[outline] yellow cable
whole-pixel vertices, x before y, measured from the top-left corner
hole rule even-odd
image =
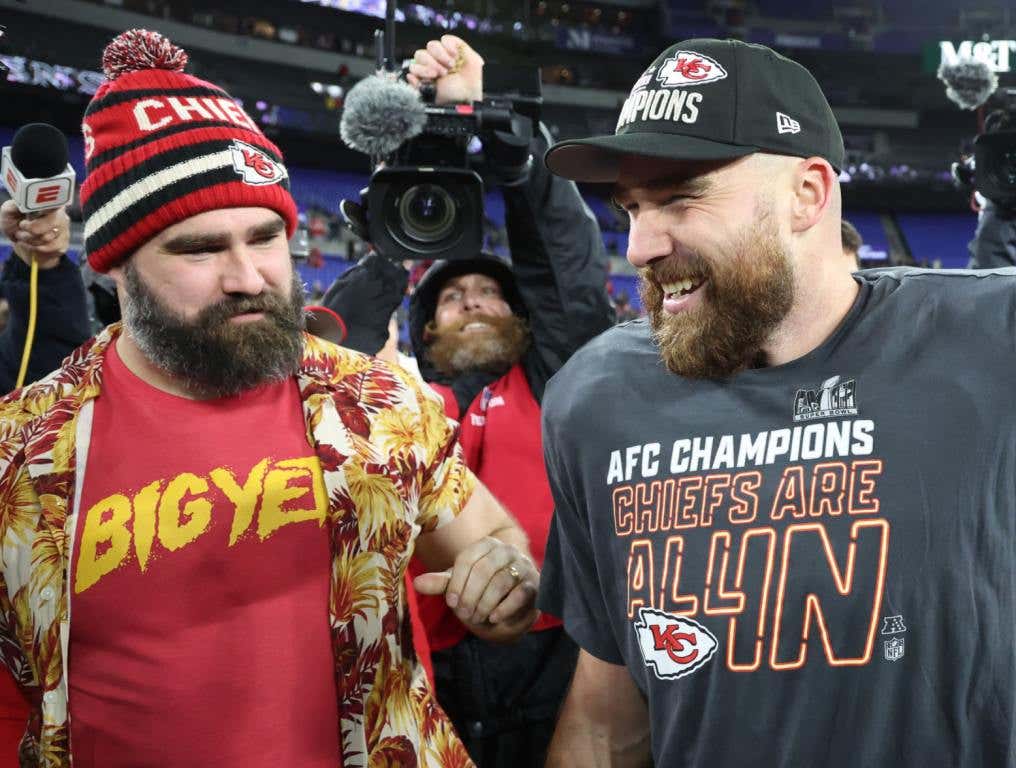
[[[38,305],[38,263],[33,255],[30,271],[30,301],[28,325],[20,368],[16,384],[16,388],[22,387],[26,376],[35,330]]]

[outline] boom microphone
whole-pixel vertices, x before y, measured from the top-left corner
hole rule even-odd
[[[985,62],[965,57],[951,64],[943,61],[938,71],[938,78],[946,84],[946,96],[962,109],[975,110],[985,103],[997,89],[998,77]]]
[[[74,169],[70,166],[67,140],[63,133],[53,126],[45,123],[32,123],[24,126],[15,133],[11,146],[3,148],[0,175],[4,186],[21,212],[26,214],[46,211],[64,206],[72,200],[75,177]]]
[[[427,121],[426,108],[415,88],[383,72],[365,78],[350,89],[346,99],[340,125],[340,134],[344,142],[353,149],[375,157],[387,156],[408,140],[420,134]]]

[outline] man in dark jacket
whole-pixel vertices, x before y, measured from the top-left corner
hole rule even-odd
[[[502,186],[512,266],[487,253],[471,259],[435,262],[418,283],[410,302],[410,334],[421,375],[444,400],[446,414],[461,422],[460,440],[469,466],[515,516],[526,533],[537,566],[541,561],[553,510],[541,446],[540,404],[547,381],[579,347],[614,323],[606,288],[608,261],[596,221],[572,183],[549,175],[541,159],[550,141],[544,129],[532,142],[530,174],[517,184]],[[490,643],[483,627],[463,625],[470,617],[450,601],[420,595],[420,615],[431,648],[437,696],[479,768],[541,766],[578,652],[556,618],[545,614],[518,644],[509,646]],[[405,285],[405,271],[376,252],[336,280],[322,302],[342,317],[349,334],[344,345],[375,354],[384,343],[387,318],[401,300]],[[472,102],[482,99],[482,58],[459,38],[447,34],[417,51],[407,77],[412,84],[434,80],[437,103]],[[515,578],[511,568],[505,568],[503,578]]]
[[[444,398],[446,413],[461,422],[460,439],[468,464],[519,520],[538,566],[541,561],[554,506],[543,463],[540,426],[540,404],[547,381],[580,346],[613,324],[606,286],[608,261],[596,221],[573,183],[551,176],[539,159],[550,142],[545,131],[532,142],[533,168],[523,184],[502,187],[512,266],[491,255],[434,263],[417,285],[409,306],[410,336],[423,378]],[[541,764],[578,654],[557,618],[545,614],[522,641],[513,646],[495,645],[467,632],[455,607],[440,599],[420,597],[420,609],[433,653],[436,688],[439,700],[480,768]],[[435,80],[439,102],[480,99],[482,59],[460,39],[447,35],[415,53],[409,81]]]
[[[66,356],[91,336],[87,311],[85,290],[78,267],[66,255],[69,239],[69,219],[63,209],[57,209],[37,218],[29,218],[20,212],[12,201],[5,201],[0,209],[0,230],[14,244],[14,254],[4,263],[0,279],[0,297],[6,299],[10,307],[10,320],[0,336],[0,395],[12,391],[16,385],[29,323],[30,275],[33,257],[38,264],[38,307],[34,339],[24,383],[36,381],[59,367]]]

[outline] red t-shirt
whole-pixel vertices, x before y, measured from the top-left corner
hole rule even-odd
[[[467,465],[514,517],[527,535],[531,552],[537,567],[542,567],[554,506],[543,458],[540,407],[533,395],[521,364],[516,364],[506,374],[486,388],[474,399],[464,415],[460,415],[457,401],[450,387],[433,383],[429,385],[444,399],[446,414],[460,421],[460,442]],[[419,596],[419,610],[431,650],[440,651],[456,645],[468,632],[447,605],[443,596]],[[530,631],[539,631],[562,625],[558,618],[543,613]],[[414,576],[426,570],[418,560],[413,560],[409,570]]]
[[[158,391],[129,372],[113,347],[105,355],[101,396],[96,400],[72,561],[69,687],[71,746],[75,768],[214,765],[274,768],[289,766],[332,768],[341,765],[334,670],[328,614],[331,557],[326,524],[327,500],[319,465],[308,440],[295,379],[215,401],[193,401]]]

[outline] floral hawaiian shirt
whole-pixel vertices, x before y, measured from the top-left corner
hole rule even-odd
[[[419,533],[432,530],[454,518],[467,502],[476,480],[462,461],[454,424],[446,419],[440,401],[400,369],[305,334],[303,364],[297,375],[308,433],[319,458],[330,504],[328,519],[332,553],[330,615],[344,768],[391,768],[416,765],[449,768],[472,766],[465,750],[434,698],[412,647],[404,573]],[[71,625],[68,575],[74,531],[88,450],[93,407],[100,390],[104,351],[121,332],[116,324],[82,346],[55,373],[0,400],[0,655],[33,706],[20,754],[21,766],[68,767],[71,763],[68,709],[67,652]]]

